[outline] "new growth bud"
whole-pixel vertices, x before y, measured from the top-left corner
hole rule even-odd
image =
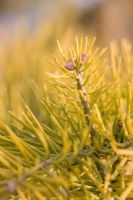
[[[87,60],[88,56],[87,54],[83,53],[81,56],[81,63],[83,63]]]
[[[7,190],[12,193],[13,192],[14,192],[16,188],[16,184],[12,182],[8,182],[6,185]]]
[[[76,68],[72,65],[74,64],[70,61],[72,60],[68,60],[68,62],[66,63],[64,67],[69,71],[72,71]]]

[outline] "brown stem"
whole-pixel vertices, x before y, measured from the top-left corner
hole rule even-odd
[[[54,164],[55,161],[58,161],[59,156],[54,156],[56,157],[52,157],[48,159],[47,160],[40,163],[36,166],[24,173],[15,180],[17,181],[13,181],[11,180],[7,182],[6,181],[6,185],[10,184],[8,183],[13,184],[14,184],[14,188],[12,192],[14,192],[16,190],[16,186],[19,184],[21,184],[29,177],[33,174],[37,172],[38,170],[45,169],[51,165]],[[90,148],[88,148],[84,150],[80,152],[79,152],[78,156],[83,156],[81,157],[91,155],[93,152],[94,151]],[[66,159],[72,156],[73,152],[69,152],[66,156]],[[8,186],[7,189],[10,193]]]
[[[77,69],[76,68],[77,80],[77,86],[78,90],[82,91],[81,92],[80,99],[81,97],[81,102],[83,107],[83,111],[86,119],[87,124],[90,128],[90,110],[88,105],[87,94],[86,89],[83,85],[83,79],[81,74],[79,70]]]
[[[91,118],[90,110],[87,97],[87,93],[86,89],[83,84],[84,83],[82,75],[79,69],[76,68],[75,73],[76,71],[77,79],[76,77],[78,91],[79,90],[81,91],[80,96],[83,109],[83,110],[85,117],[87,125],[90,131],[91,140],[92,144],[95,136],[96,136],[96,132],[94,128],[92,127],[90,121],[91,123],[90,116]]]

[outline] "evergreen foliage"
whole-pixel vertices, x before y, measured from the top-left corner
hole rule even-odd
[[[120,200],[133,199],[133,97],[132,93],[133,89],[133,73],[132,66],[133,62],[131,45],[125,41],[123,41],[120,49],[115,43],[111,43],[109,48],[102,49],[94,47],[95,37],[89,41],[87,37],[76,38],[74,46],[64,53],[58,40],[59,53],[55,57],[48,60],[49,65],[55,69],[48,72],[41,76],[36,74],[37,70],[37,65],[34,72],[29,65],[30,70],[25,68],[24,74],[32,72],[33,74],[31,83],[32,89],[32,96],[29,95],[30,91],[24,85],[23,92],[25,91],[27,96],[22,102],[22,108],[16,112],[10,111],[3,120],[0,121],[0,199],[21,200],[63,200],[67,199],[74,200],[79,199],[92,200],[104,199],[107,200]],[[16,88],[18,77],[10,79],[8,73],[5,81],[9,89],[7,93],[10,101],[9,92],[13,93],[12,80]],[[36,65],[36,58],[40,59],[43,53],[40,49],[41,53],[36,57],[32,58],[32,64]],[[39,83],[43,76],[44,83]],[[7,109],[12,110],[11,103]],[[31,77],[28,74],[27,78]],[[41,84],[44,84],[42,88]]]

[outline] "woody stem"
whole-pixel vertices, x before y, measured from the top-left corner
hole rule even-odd
[[[83,110],[86,120],[88,126],[90,129],[90,110],[88,105],[87,94],[86,88],[83,86],[83,78],[80,71],[78,70],[80,69],[76,69],[76,73],[77,77],[76,82],[77,80],[77,87],[79,91],[80,89],[80,97],[83,109]]]

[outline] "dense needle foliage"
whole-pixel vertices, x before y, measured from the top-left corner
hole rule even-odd
[[[2,97],[0,106],[4,113],[0,122],[0,200],[10,199],[14,200],[18,199],[25,200],[59,200],[68,199],[73,200],[77,199],[94,200],[102,199],[109,200],[118,200],[133,199],[133,111],[133,99],[132,95],[133,87],[133,72],[132,68],[133,62],[131,46],[128,42],[124,41],[119,49],[116,44],[112,42],[108,49],[95,48],[95,38],[89,40],[81,37],[80,39],[76,38],[74,46],[68,50],[63,51],[59,42],[57,41],[59,52],[49,58],[45,64],[40,61],[43,59],[43,46],[39,40],[34,47],[32,43],[28,43],[24,50],[20,42],[16,50],[17,56],[13,58],[12,50],[8,49],[2,58],[1,61],[4,66],[3,79],[1,78]],[[20,91],[23,94],[21,98],[21,107],[18,103],[17,95]],[[13,64],[18,67],[13,72],[9,66]],[[52,68],[46,72],[45,65]],[[19,63],[26,67],[20,68]],[[44,66],[45,74],[41,72]]]

